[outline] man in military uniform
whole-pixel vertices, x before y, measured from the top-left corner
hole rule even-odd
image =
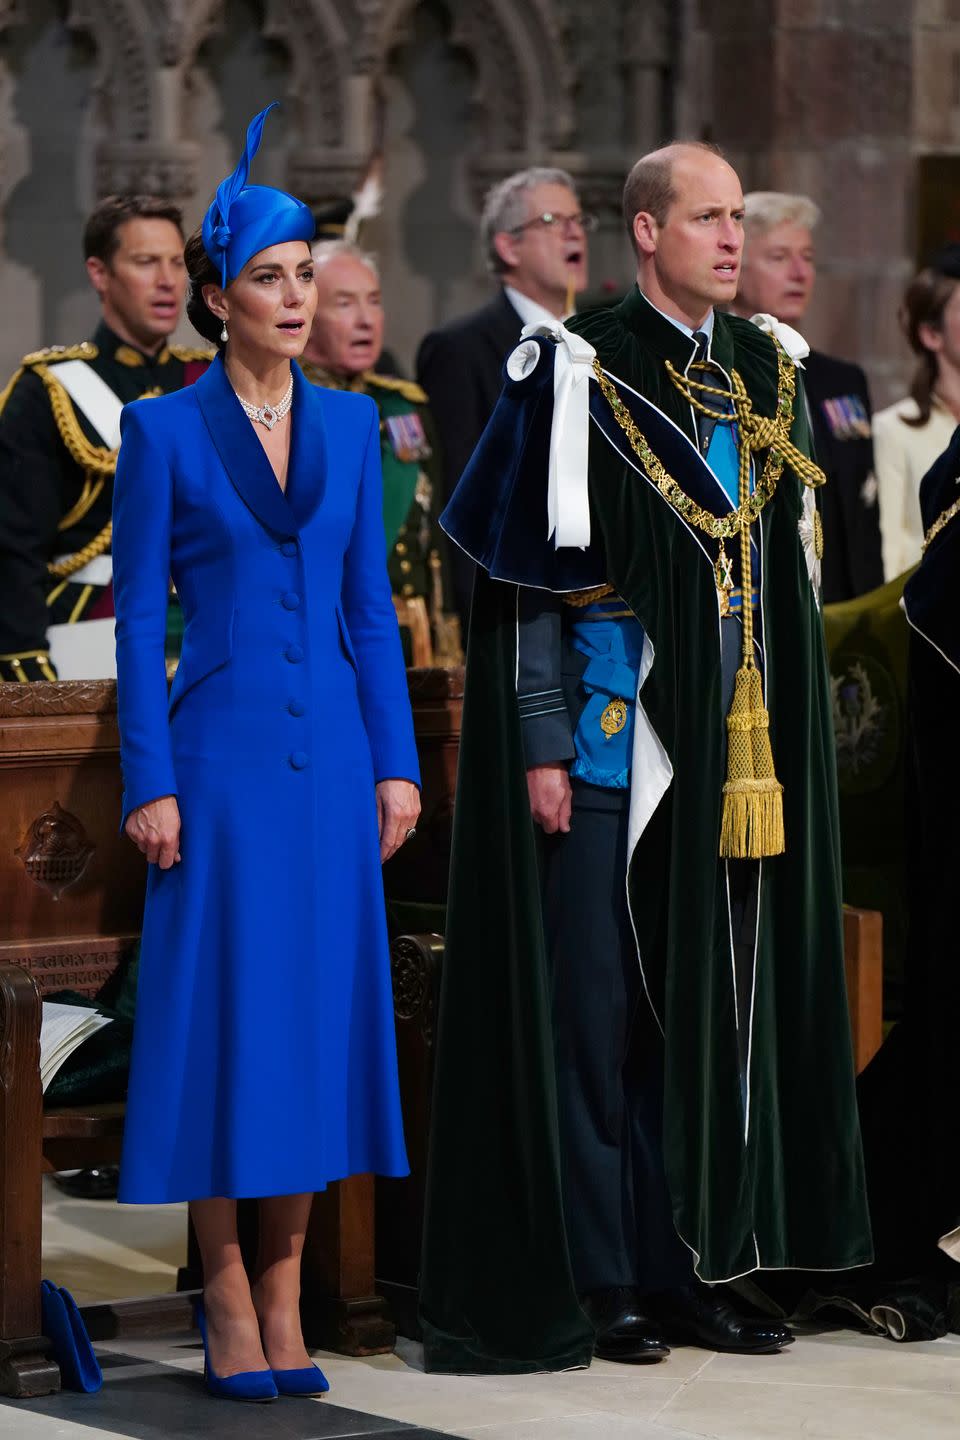
[[[810,410],[816,459],[831,480],[822,493],[823,552],[822,565],[823,599],[828,603],[850,600],[884,583],[880,525],[871,430],[871,406],[866,377],[860,366],[813,349],[804,362],[804,385]],[[792,326],[800,323],[811,300],[816,274],[813,233],[821,214],[809,197],[775,192],[751,192],[745,196],[745,249],[738,294],[731,309],[745,318],[765,312]]]
[[[106,677],[114,672],[112,622],[111,509],[121,407],[140,397],[176,390],[198,378],[211,353],[167,344],[181,316],[186,284],[180,209],[166,201],[144,195],[105,198],[90,215],[84,231],[85,268],[101,303],[102,320],[90,339],[78,345],[53,347],[27,355],[0,397],[0,681]]]
[[[379,277],[374,258],[347,241],[321,241],[313,246],[319,302],[303,361],[304,372],[314,383],[369,394],[377,403],[381,419],[384,524],[391,586],[396,600],[408,663],[458,663],[461,657],[458,622],[445,609],[441,538],[434,521],[434,498],[438,495],[436,458],[425,392],[416,384],[372,369],[382,351],[384,320]]]

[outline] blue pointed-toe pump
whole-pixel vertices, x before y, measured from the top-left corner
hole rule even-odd
[[[204,1308],[201,1301],[196,1307],[196,1318],[204,1350],[204,1379],[209,1392],[216,1397],[253,1402],[265,1402],[275,1400],[279,1393],[273,1372],[269,1369],[243,1372],[226,1377],[217,1376],[210,1361]]]
[[[314,1363],[307,1367],[282,1370],[273,1370],[273,1379],[279,1394],[289,1396],[317,1396],[327,1393],[330,1387],[325,1375]]]

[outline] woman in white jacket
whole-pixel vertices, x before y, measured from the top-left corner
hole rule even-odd
[[[908,285],[901,311],[901,324],[918,361],[909,395],[873,416],[873,432],[885,579],[890,580],[914,566],[920,559],[923,535],[918,492],[923,476],[947,446],[960,419],[960,244],[946,247]]]

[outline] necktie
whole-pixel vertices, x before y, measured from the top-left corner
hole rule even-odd
[[[713,418],[697,410],[696,415],[697,432],[700,452],[703,456],[707,454],[716,424]],[[692,337],[697,347],[693,363],[708,364],[709,338],[705,332],[695,331]],[[698,370],[694,378],[714,384],[712,366],[710,371]],[[716,408],[717,397],[712,396],[703,397],[710,408]]]

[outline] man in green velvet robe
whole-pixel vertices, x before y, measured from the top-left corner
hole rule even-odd
[[[675,145],[637,162],[624,190],[625,219],[638,256],[638,286],[621,304],[525,339],[508,361],[506,390],[442,523],[479,566],[469,648],[439,1033],[421,1291],[426,1363],[432,1370],[518,1371],[586,1364],[594,1352],[628,1360],[662,1359],[673,1342],[764,1352],[790,1342],[790,1332],[737,1315],[712,1286],[763,1268],[849,1269],[871,1258],[843,971],[838,833],[830,700],[819,607],[817,486],[795,362],[802,340],[768,316],[752,323],[714,311],[735,294],[742,243],[742,193],[735,173],[711,147]]]

